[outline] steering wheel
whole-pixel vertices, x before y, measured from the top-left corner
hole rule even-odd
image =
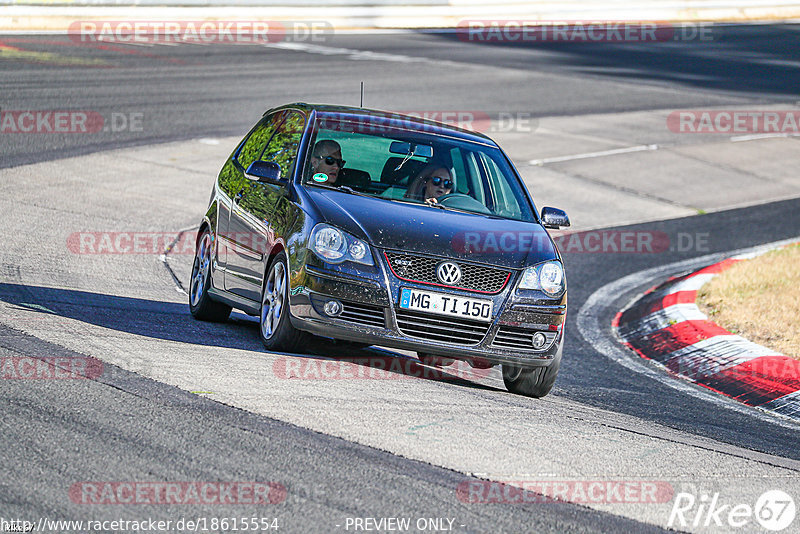
[[[466,197],[472,199],[470,196],[462,193],[455,192],[451,192],[443,195],[437,198],[437,203],[441,204],[445,201],[449,199]]]
[[[456,192],[443,195],[437,199],[437,203],[443,206],[478,213],[487,214],[491,214],[490,210],[480,202],[469,195]]]

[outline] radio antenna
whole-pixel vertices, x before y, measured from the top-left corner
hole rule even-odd
[[[360,92],[361,96],[360,107],[363,108],[364,92],[364,83],[365,82],[361,81],[361,90]]]

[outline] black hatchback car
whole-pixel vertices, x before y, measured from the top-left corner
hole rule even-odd
[[[309,334],[365,345],[373,344],[416,351],[424,363],[442,366],[459,359],[481,368],[502,364],[504,382],[510,391],[538,398],[553,388],[562,355],[566,309],[566,280],[560,254],[546,230],[570,225],[564,211],[545,207],[539,215],[516,169],[502,150],[487,136],[430,121],[373,110],[297,103],[269,110],[234,150],[220,172],[199,231],[190,287],[190,310],[198,320],[225,321],[233,307],[260,318],[260,337],[269,350],[297,352]]]

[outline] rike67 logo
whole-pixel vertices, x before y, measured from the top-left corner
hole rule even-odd
[[[726,531],[741,528],[749,532],[753,531],[756,523],[766,530],[776,532],[785,530],[793,523],[796,513],[796,507],[793,498],[782,490],[769,490],[758,497],[754,504],[726,502],[718,492],[711,495],[704,493],[698,497],[694,493],[681,492],[676,495],[667,525],[668,527],[682,529],[688,527],[722,528]]]

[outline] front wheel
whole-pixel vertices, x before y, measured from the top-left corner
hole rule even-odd
[[[260,335],[262,343],[269,351],[296,352],[305,344],[307,334],[295,328],[291,323],[289,316],[289,276],[287,259],[285,253],[281,252],[273,260],[268,268],[265,282],[262,291],[260,322]]]
[[[518,366],[510,364],[502,364],[502,373],[505,385],[510,392],[521,395],[538,398],[544,397],[552,390],[559,370],[562,352],[560,347],[552,362],[546,367],[522,368]]]
[[[199,239],[192,270],[189,295],[190,313],[198,320],[217,322],[225,322],[230,315],[232,308],[222,303],[212,300],[209,294],[209,289],[211,285],[211,264],[213,253],[213,242],[210,232],[206,229]]]

